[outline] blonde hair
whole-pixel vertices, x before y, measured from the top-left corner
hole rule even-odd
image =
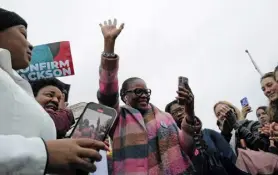
[[[222,104],[226,105],[235,111],[237,119],[238,120],[244,120],[245,119],[242,115],[239,109],[231,103],[226,101],[219,101],[219,102],[215,104],[213,110],[214,108],[214,112],[216,116],[215,110],[217,106],[217,105]]]

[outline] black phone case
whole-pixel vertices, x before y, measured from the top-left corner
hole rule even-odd
[[[99,106],[97,107],[101,107],[110,108],[104,105],[97,104],[92,102],[91,102],[87,104],[79,118],[77,122],[76,121],[76,125],[70,135],[71,138],[73,134],[81,119],[82,119],[85,112],[88,107],[93,104],[94,105]],[[106,132],[105,135],[104,140],[101,141],[104,141],[114,124],[117,117],[117,113],[116,113],[112,123],[110,127]],[[76,170],[75,173],[77,175],[87,175],[90,173],[82,170]],[[91,162],[94,163],[94,161]],[[99,151],[98,149],[97,151]]]

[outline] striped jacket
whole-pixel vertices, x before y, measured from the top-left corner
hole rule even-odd
[[[152,129],[147,131],[142,114],[137,110],[128,106],[119,107],[119,88],[117,75],[119,58],[102,58],[101,60],[99,86],[98,97],[99,102],[105,105],[107,105],[116,109],[118,113],[118,120],[116,123],[114,133],[112,133],[113,143],[113,174],[122,175],[145,175],[149,174],[154,175],[158,174],[169,175],[188,174],[187,170],[189,169],[190,161],[187,155],[189,153],[193,153],[192,145],[193,145],[192,137],[184,131],[179,130],[175,122],[170,114],[161,111],[157,108],[153,107],[155,115],[154,121],[151,125]]]

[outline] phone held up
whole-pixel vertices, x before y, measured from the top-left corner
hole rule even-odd
[[[89,138],[94,139],[100,141],[105,141],[116,119],[117,115],[117,113],[115,109],[99,104],[93,102],[89,102],[84,109],[70,135],[70,138]],[[90,173],[80,170],[76,170],[75,174],[82,175],[87,175]]]
[[[104,141],[106,138],[117,116],[117,113],[115,109],[99,104],[92,102],[91,102],[87,104],[80,117],[70,136],[72,138],[89,138],[94,139],[100,141]]]
[[[240,100],[241,106],[244,107],[249,106],[249,103],[247,97],[244,97],[244,98]]]
[[[178,86],[180,86],[186,88],[187,85],[188,87],[188,78],[186,77],[179,76],[178,81]]]
[[[178,86],[181,87],[188,88],[189,87],[188,82],[188,78],[187,77],[179,76],[178,79]],[[181,105],[182,105],[182,102],[181,101],[177,102]]]

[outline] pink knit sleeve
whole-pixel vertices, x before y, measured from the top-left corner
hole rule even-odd
[[[99,70],[99,90],[97,95],[98,97],[99,102],[107,106],[113,107],[115,109],[119,112],[119,95],[118,74],[118,66],[119,58],[106,58],[102,57],[101,62],[101,64]]]

